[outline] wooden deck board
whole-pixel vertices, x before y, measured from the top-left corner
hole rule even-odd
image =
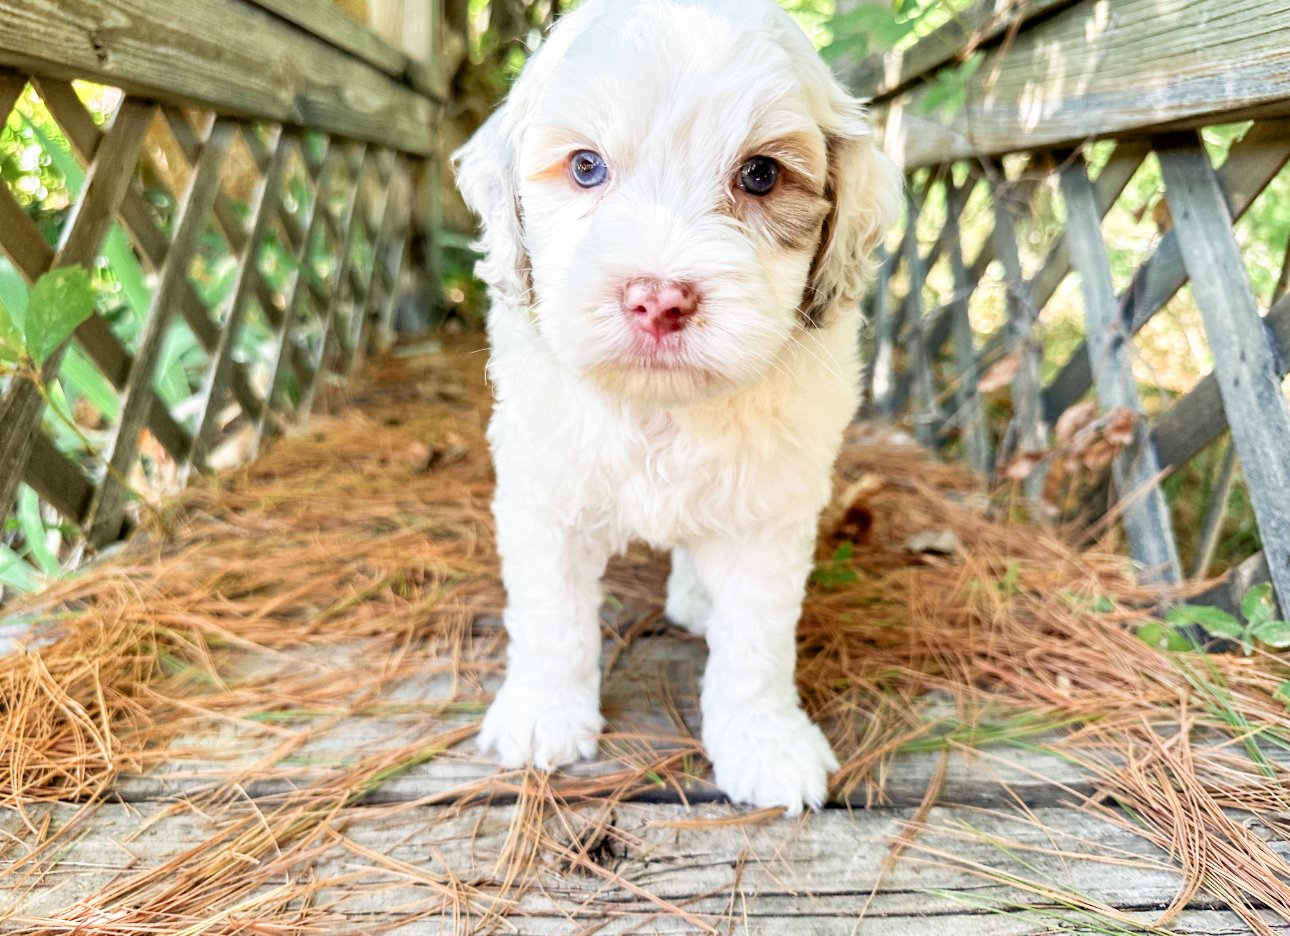
[[[628,804],[616,807],[610,820],[618,846],[599,857],[597,865],[653,895],[652,901],[584,870],[571,870],[553,850],[538,855],[534,874],[509,917],[519,933],[570,932],[596,922],[611,922],[607,931],[694,932],[656,917],[662,900],[720,927],[723,920],[739,931],[802,933],[864,932],[932,934],[950,925],[965,933],[1037,933],[1051,931],[1058,919],[1079,919],[1049,901],[971,872],[976,865],[1105,904],[1150,921],[1173,900],[1181,880],[1162,854],[1150,854],[1135,833],[1102,818],[1072,809],[1040,807],[1031,820],[1015,813],[961,807],[932,809],[911,850],[886,869],[889,843],[906,828],[912,809],[828,810],[802,821],[774,820],[755,826],[676,828],[677,823],[728,819],[724,807]],[[371,851],[431,877],[450,871],[491,896],[500,895],[494,869],[515,818],[515,806],[466,810],[421,806],[398,810],[353,808],[335,822],[343,837],[309,869],[319,881],[346,881],[319,895],[322,904],[336,898],[352,933],[402,910],[432,909],[439,899],[431,887],[378,866],[363,855]],[[194,810],[172,810],[168,804],[104,804],[63,851],[59,866],[30,891],[8,895],[21,917],[46,917],[135,872],[157,866],[208,839],[216,826]],[[1202,894],[1192,901],[1175,933],[1244,933],[1240,921]],[[33,816],[66,822],[76,807],[63,805],[33,809]],[[0,832],[22,839],[23,828],[15,815],[0,818]],[[548,818],[554,842],[566,845],[570,837]],[[1044,853],[1051,849],[1082,852],[1088,858]],[[405,932],[432,932],[425,920]],[[1290,927],[1269,922],[1275,932],[1290,932]],[[853,931],[866,901],[865,922]]]
[[[377,713],[329,720],[325,713],[287,721],[226,723],[174,740],[172,748],[185,752],[158,770],[119,779],[116,794],[130,803],[172,799],[208,789],[257,766],[247,792],[261,798],[316,780],[359,757],[405,745],[439,730],[477,720],[482,712],[441,713],[445,701],[462,702],[463,693],[454,697],[447,677],[406,680],[383,695]],[[684,718],[687,731],[697,737],[699,726],[697,691],[706,651],[702,641],[670,632],[642,637],[620,657],[603,684],[603,708],[610,732],[648,734],[656,750],[681,749],[686,745],[685,734],[667,711],[672,708]],[[981,752],[955,751],[950,755],[940,801],[974,806],[1003,806],[1017,799],[1032,805],[1066,804],[1093,791],[1091,775],[1076,765],[1033,748],[994,747]],[[509,785],[510,776],[477,752],[469,739],[447,754],[385,781],[367,800],[376,804],[434,798],[446,801],[477,791],[507,799],[494,788]],[[921,802],[941,754],[934,752],[915,752],[892,757],[875,776],[883,804],[912,807]],[[558,774],[556,778],[591,778],[623,770],[626,763],[612,758],[612,738],[597,761],[579,763]],[[684,788],[691,803],[722,799],[705,766]],[[281,761],[270,766],[263,759],[284,740],[284,734],[312,735]],[[325,664],[344,669],[347,656],[361,657],[362,647],[332,650]],[[487,676],[478,699],[480,710],[500,681],[500,670]],[[861,787],[849,799],[860,807],[875,804],[875,790]],[[301,653],[300,667],[321,665],[317,648]],[[676,792],[661,785],[651,799],[676,800]],[[606,641],[606,660],[615,645]]]

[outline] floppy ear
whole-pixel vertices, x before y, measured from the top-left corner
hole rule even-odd
[[[903,180],[895,165],[874,144],[858,103],[848,99],[845,106],[848,113],[843,129],[828,131],[828,177],[826,195],[831,205],[808,281],[803,311],[809,323],[820,326],[836,305],[857,305],[874,266],[872,254],[900,210]]]
[[[509,104],[503,104],[476,132],[467,143],[452,155],[458,186],[466,203],[482,220],[482,233],[477,245],[485,255],[477,265],[476,273],[491,289],[497,298],[514,308],[528,308],[531,289],[530,263],[525,246],[521,209],[516,188],[516,144],[508,115]]]

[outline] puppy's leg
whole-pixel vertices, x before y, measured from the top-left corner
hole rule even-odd
[[[693,556],[686,548],[677,546],[671,552],[671,571],[667,582],[666,617],[675,624],[697,635],[702,635],[707,625],[707,619],[711,610],[711,599],[699,579]]]
[[[598,610],[603,598],[599,584],[609,553],[575,531],[538,518],[520,504],[497,502],[498,541],[508,602],[503,618],[509,637],[506,678],[485,718],[477,741],[482,751],[496,751],[503,765],[513,768],[527,764],[550,770],[578,759],[594,757],[603,722],[599,705],[601,640]]]
[[[794,815],[805,806],[820,808],[827,794],[827,777],[839,764],[824,736],[802,711],[794,680],[796,657],[795,631],[813,552],[815,525],[786,532],[782,530],[703,543],[695,548],[696,567],[713,600],[706,635],[710,650],[701,697],[704,745],[714,765],[717,784],[732,800],[761,807],[784,806]]]

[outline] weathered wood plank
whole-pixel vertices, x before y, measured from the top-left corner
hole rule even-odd
[[[370,64],[391,77],[401,80],[406,76],[411,62],[405,54],[331,4],[323,4],[302,0],[250,0],[256,5],[295,25],[341,50]]]
[[[1008,878],[1044,885],[1051,895],[1064,891],[1136,915],[1146,925],[1173,901],[1183,882],[1168,858],[1113,818],[1073,809],[1038,808],[1028,818],[1015,810],[931,809],[905,853],[887,868],[890,845],[908,830],[914,810],[824,811],[801,820],[724,825],[740,813],[726,807],[625,804],[606,814],[593,805],[569,809],[543,823],[550,844],[540,850],[529,887],[514,890],[508,916],[521,932],[572,932],[594,924],[597,932],[695,932],[695,920],[725,929],[769,933],[979,934],[1052,933],[1059,923],[1091,925],[1095,917],[1063,914],[1060,903],[1005,883]],[[334,822],[341,834],[311,865],[312,878],[324,883],[315,900],[345,899],[336,909],[346,932],[437,904],[443,893],[426,884],[448,876],[474,884],[482,904],[463,907],[462,933],[498,892],[506,872],[498,865],[518,817],[514,806],[481,807],[463,812],[421,806],[391,811],[370,808],[344,811]],[[16,895],[14,917],[52,917],[107,886],[181,856],[219,831],[220,818],[156,803],[134,808],[107,803],[98,808],[35,886]],[[1178,933],[1240,933],[1239,923],[1212,898],[1199,892],[1187,902],[1183,916],[1168,929]],[[33,814],[56,825],[71,818],[74,806],[37,807]],[[9,813],[0,828],[22,842],[25,828]],[[595,841],[603,842],[583,863],[577,856]],[[1290,926],[1269,916],[1273,932],[1290,932]],[[587,868],[609,871],[626,887]],[[1273,845],[1283,855],[1290,850],[1283,842]]]
[[[1080,0],[984,0],[958,14],[909,49],[889,51],[868,56],[852,68],[842,67],[841,78],[858,96],[879,100],[888,97],[919,78],[946,66],[952,66],[964,49],[986,47],[1005,33],[1017,27],[1019,21],[1030,20],[1063,8]],[[856,39],[835,27],[834,46],[842,48]]]
[[[1281,388],[1283,370],[1263,322],[1247,278],[1224,196],[1199,140],[1193,133],[1163,139],[1157,146],[1170,210],[1215,362],[1215,374],[1256,515],[1272,581],[1282,602],[1290,601],[1290,514],[1284,507],[1290,492],[1290,412]]]
[[[945,123],[924,116],[927,82],[875,110],[876,121],[884,128],[886,149],[908,168],[973,156],[997,154],[1079,143],[1085,139],[1121,135],[1164,126],[1235,120],[1235,113],[1290,114],[1290,2],[1245,0],[1119,0],[1114,4],[1083,2],[1070,7],[1020,33],[1012,43],[993,49],[967,84],[966,105]]]
[[[894,324],[892,320],[890,282],[893,271],[899,261],[900,252],[888,254],[884,246],[878,249],[878,263],[876,276],[870,293],[872,328],[872,348],[864,374],[865,392],[862,407],[864,411],[877,410],[885,407],[894,385]]]
[[[356,750],[369,754],[404,747],[418,736],[472,723],[481,717],[487,694],[445,713],[443,705],[456,691],[447,680],[422,679],[406,681],[383,694],[383,710],[349,715],[330,725],[307,713],[292,721],[280,712],[269,725],[258,720],[222,724],[176,740],[172,748],[181,752],[158,771],[119,778],[113,793],[125,801],[140,803],[182,796],[245,777],[253,764],[255,781],[243,784],[246,794],[260,800],[313,781],[352,761]],[[575,765],[552,776],[556,789],[571,789],[589,778],[619,775],[646,801],[677,802],[678,790],[652,782],[645,772],[661,757],[694,751],[701,721],[696,692],[707,654],[702,641],[663,634],[640,639],[618,657],[603,683],[602,704],[609,728],[622,737],[606,741],[599,759]],[[1022,747],[996,746],[977,751],[955,749],[948,758],[939,802],[996,808],[1017,802],[1049,806],[1065,804],[1094,792],[1096,779],[1088,770],[1043,750],[1044,737]],[[371,804],[485,798],[497,802],[512,798],[515,773],[502,770],[467,741],[441,757],[389,780],[366,800]],[[860,808],[886,804],[912,808],[921,802],[942,755],[935,751],[900,753],[882,762],[845,800]],[[347,656],[319,658],[317,650],[301,651],[297,662],[284,661],[294,672],[324,666],[351,669],[365,653],[360,645]],[[688,802],[709,802],[723,798],[699,760],[682,786]],[[290,757],[275,763],[268,755],[290,737]],[[496,690],[501,674],[485,677],[484,692]],[[619,644],[607,640],[602,653],[607,663]],[[630,738],[652,738],[653,754]]]
[[[225,113],[283,122],[378,142],[425,156],[433,152],[430,101],[372,66],[242,0],[192,0],[178,17],[168,0],[0,0],[0,62],[60,78],[86,78],[118,86],[128,91],[184,105],[203,104]]]
[[[1159,486],[1160,466],[1144,421],[1132,365],[1131,340],[1120,317],[1095,195],[1082,158],[1072,156],[1059,179],[1067,211],[1065,238],[1072,263],[1080,279],[1090,357],[1096,380],[1096,392],[1101,411],[1127,410],[1135,414],[1134,441],[1119,453],[1112,465],[1117,497],[1126,504],[1123,523],[1133,557],[1139,565],[1144,582],[1175,583],[1181,580],[1182,573],[1168,505]]]

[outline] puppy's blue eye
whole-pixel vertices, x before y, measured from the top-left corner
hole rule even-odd
[[[574,152],[571,158],[571,173],[576,183],[585,188],[593,188],[604,184],[608,178],[608,168],[603,159],[598,153],[588,150]]]
[[[764,196],[773,190],[778,179],[779,165],[774,159],[764,156],[754,156],[743,164],[739,172],[738,185],[743,191],[756,196]]]

